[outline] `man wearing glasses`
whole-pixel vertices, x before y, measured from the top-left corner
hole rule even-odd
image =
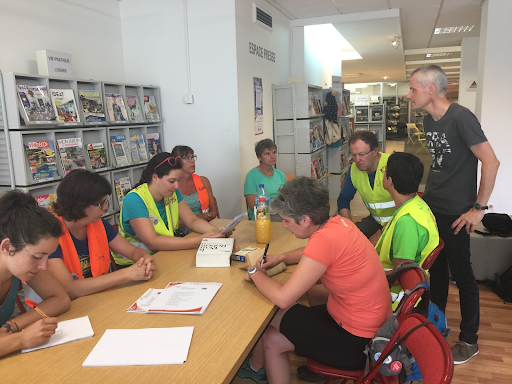
[[[370,214],[365,218],[356,224],[363,234],[367,237],[375,244],[380,236],[382,227],[390,220],[395,210],[395,204],[390,194],[383,186],[383,175],[379,170],[385,166],[390,155],[380,152],[377,138],[373,133],[366,131],[357,131],[350,136],[349,145],[352,157],[354,161],[346,176],[346,179],[337,201],[338,211],[341,216],[352,221],[350,209],[350,202],[358,191]]]

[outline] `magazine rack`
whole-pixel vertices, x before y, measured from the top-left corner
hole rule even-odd
[[[86,169],[100,174],[112,184],[112,192],[110,208],[106,215],[112,223],[117,222],[119,209],[114,188],[114,180],[119,178],[118,172],[131,178],[132,185],[136,184],[150,157],[146,135],[158,133],[162,151],[163,149],[163,123],[161,119],[161,110],[160,88],[152,85],[141,85],[106,82],[91,80],[64,79],[14,73],[2,73],[2,80],[0,84],[0,92],[4,103],[0,103],[0,122],[4,135],[0,134],[0,153],[8,154],[0,157],[0,191],[17,188],[36,196],[55,194],[59,182],[64,176],[63,164],[58,150],[57,140],[64,139],[81,138],[83,154]],[[45,86],[49,93],[51,89],[69,89],[73,91],[79,122],[64,123],[54,119],[50,121],[29,121],[19,96],[17,85],[38,86]],[[39,141],[52,141],[54,148],[57,172],[55,176],[38,180],[33,179],[28,160],[25,144]],[[128,140],[135,135],[144,136],[144,143],[148,160],[135,162],[130,152],[126,154],[130,165],[118,166],[110,142],[110,136],[124,134]],[[120,93],[126,108],[127,104],[127,94],[133,100],[132,96],[136,95],[140,108],[140,121],[125,120],[120,122],[111,120],[106,108],[105,93]],[[105,113],[105,121],[86,121],[79,93],[80,90],[97,90]],[[108,167],[93,169],[86,145],[92,143],[103,143]],[[151,96],[160,119],[148,121],[144,112],[144,96]],[[10,155],[13,162],[7,161]]]
[[[281,86],[273,85],[274,135],[278,151],[277,168],[286,174],[291,174],[316,178],[325,182],[325,176],[327,172],[327,155],[323,132],[324,128],[323,114],[322,112],[323,102],[322,87],[304,84],[292,84]]]

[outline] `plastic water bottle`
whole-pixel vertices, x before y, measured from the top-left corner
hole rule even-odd
[[[255,216],[256,221],[255,224],[255,235],[257,243],[261,243],[261,244],[269,242],[271,239],[271,223],[268,210],[269,206],[269,197],[264,188],[264,184],[260,184],[256,195]]]

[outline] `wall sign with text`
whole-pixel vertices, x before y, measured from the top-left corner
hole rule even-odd
[[[275,62],[275,53],[271,51],[257,45],[253,43],[249,42],[249,53],[250,53],[261,58],[271,61],[271,62]]]
[[[67,53],[47,50],[40,50],[36,51],[36,55],[39,75],[46,76],[54,77],[69,78],[73,77],[71,55]]]

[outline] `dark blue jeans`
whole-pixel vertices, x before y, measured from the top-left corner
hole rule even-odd
[[[445,215],[433,212],[436,218],[440,236],[444,242],[444,248],[439,255],[430,269],[431,293],[431,299],[444,313],[447,305],[449,281],[449,271],[459,290],[461,317],[459,340],[472,344],[476,343],[478,338],[477,334],[479,326],[479,290],[473,272],[470,260],[470,237],[467,233],[464,226],[456,236],[450,225],[460,216]]]

